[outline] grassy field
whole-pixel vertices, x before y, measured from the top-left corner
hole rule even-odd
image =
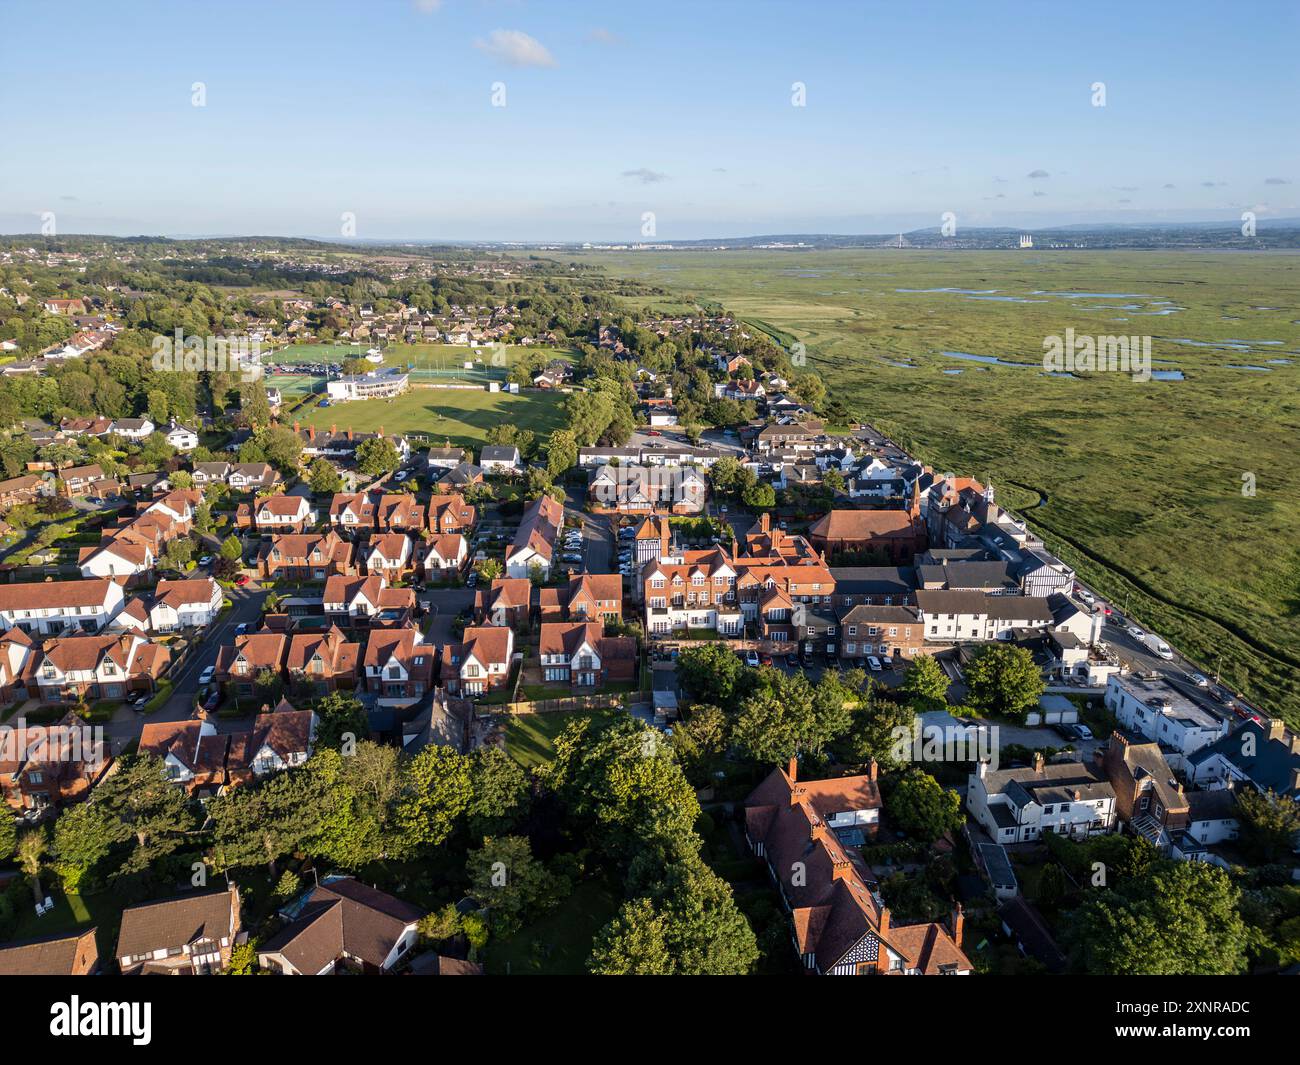
[[[587,972],[586,964],[595,934],[614,917],[618,907],[618,899],[612,886],[599,880],[589,880],[578,884],[561,905],[508,939],[489,941],[482,960],[489,975],[582,975]]]
[[[507,752],[526,769],[551,761],[554,753],[554,740],[572,720],[587,718],[603,719],[608,716],[599,712],[575,711],[512,715],[507,723],[505,739]]]
[[[303,424],[323,428],[333,425],[341,429],[350,427],[358,431],[372,431],[381,426],[389,433],[428,433],[438,440],[449,439],[453,445],[480,447],[492,426],[503,423],[532,430],[540,436],[562,426],[564,395],[528,391],[517,395],[480,390],[416,388],[391,400],[379,399],[343,403],[327,408],[312,408],[295,417]]]
[[[967,253],[879,250],[587,255],[609,272],[664,286],[672,297],[719,301],[752,323],[805,344],[810,363],[858,417],[874,421],[935,466],[990,479],[1007,502],[1046,501],[1024,515],[1084,576],[1157,631],[1273,711],[1300,725],[1300,553],[1293,533],[1300,521],[1300,478],[1294,458],[1300,441],[1300,254],[1176,253],[1054,251]],[[1185,379],[1139,382],[1119,373],[1052,378],[1041,371],[1045,336],[1079,333],[1151,335],[1155,370],[1181,371]],[[942,354],[946,351],[988,356],[1029,366],[984,364]]]

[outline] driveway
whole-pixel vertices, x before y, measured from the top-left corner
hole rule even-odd
[[[433,588],[419,594],[419,602],[433,617],[428,638],[429,642],[439,646],[456,640],[451,631],[453,619],[460,613],[472,607],[476,590],[458,586],[449,588]]]

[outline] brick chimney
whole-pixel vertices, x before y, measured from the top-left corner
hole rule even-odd
[[[951,915],[951,927],[952,937],[956,945],[960,948],[962,944],[963,933],[964,929],[964,916],[962,904],[958,901]]]
[[[792,755],[789,760],[787,770],[787,775],[793,784],[797,780],[797,774],[798,766],[797,755]]]
[[[335,423],[331,423],[330,430],[330,435],[333,436],[337,434],[337,427]]]
[[[349,441],[353,441],[353,430],[350,425],[347,430],[347,438]]]
[[[241,900],[236,882],[230,881],[229,886],[231,921],[231,934],[232,946],[234,939],[242,929],[242,912]]]
[[[298,433],[300,429],[300,424],[298,420],[295,420],[293,424],[293,432]]]
[[[867,772],[868,779],[874,782],[878,777],[878,762],[872,757],[868,763]]]
[[[877,936],[881,941],[878,945],[876,965],[877,972],[883,973],[888,971],[890,962],[887,949],[884,942],[890,934],[891,918],[889,907],[882,905],[879,914]]]
[[[314,441],[315,435],[315,430],[314,426],[308,426],[307,430],[308,436],[308,441]]]
[[[1042,774],[1044,770],[1044,757],[1042,751],[1035,751],[1033,757],[1032,765],[1033,771],[1036,775]]]

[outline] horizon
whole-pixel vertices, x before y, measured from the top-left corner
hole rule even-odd
[[[1229,223],[1249,209],[1265,221],[1300,214],[1300,157],[1289,129],[1300,91],[1290,49],[1300,12],[1281,2],[1260,7],[1247,43],[1223,48],[1242,34],[1239,16],[1208,3],[1193,4],[1176,18],[1111,2],[1027,19],[1010,4],[981,9],[869,10],[839,2],[810,12],[789,3],[631,6],[615,11],[585,0],[555,10],[536,3],[386,0],[362,11],[339,1],[264,9],[241,0],[215,22],[200,9],[113,12],[82,0],[66,9],[66,21],[106,56],[148,55],[148,63],[114,62],[112,75],[67,73],[30,44],[40,11],[31,1],[10,6],[4,52],[9,75],[3,91],[11,144],[23,145],[25,165],[0,174],[0,232],[228,238],[251,233],[333,241],[495,243],[664,243],[787,234],[853,236],[934,229],[950,213],[959,228],[1050,229],[1073,225]],[[48,117],[81,113],[92,92],[100,130],[70,148],[67,126]]]

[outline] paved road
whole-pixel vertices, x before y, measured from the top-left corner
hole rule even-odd
[[[429,633],[429,642],[439,646],[455,641],[452,632],[452,620],[461,612],[472,606],[477,590],[463,587],[435,588],[419,594],[419,603],[434,616]]]

